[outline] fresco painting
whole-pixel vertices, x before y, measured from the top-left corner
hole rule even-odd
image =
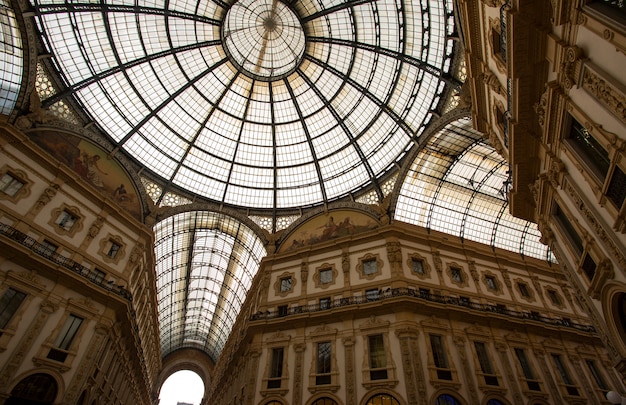
[[[142,211],[139,197],[126,171],[113,159],[108,157],[105,151],[92,143],[75,136],[54,131],[42,131],[29,134],[30,138],[54,157],[72,169],[81,177],[104,194],[113,200],[138,220],[142,221]]]
[[[289,251],[306,246],[336,238],[355,234],[373,229],[378,226],[378,222],[373,218],[361,212],[350,210],[337,210],[323,215],[319,215],[309,220],[301,225],[285,240],[281,246],[280,251]]]

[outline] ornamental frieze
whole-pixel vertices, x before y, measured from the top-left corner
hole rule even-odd
[[[623,91],[610,82],[606,74],[602,74],[596,69],[588,64],[584,64],[582,76],[582,87],[593,96],[607,109],[622,122],[626,124],[626,97]]]

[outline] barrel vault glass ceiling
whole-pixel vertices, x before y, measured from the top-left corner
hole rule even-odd
[[[30,0],[38,29],[58,88],[42,97],[43,108],[71,105],[124,154],[139,165],[164,193],[176,191],[199,200],[273,215],[273,231],[282,212],[293,216],[294,210],[327,203],[367,191],[368,200],[380,201],[388,192],[389,179],[422,140],[433,118],[444,109],[452,92],[462,84],[451,74],[458,41],[451,0]],[[183,347],[196,347],[217,360],[265,251],[259,236],[249,227],[224,214],[205,211],[183,212],[162,220],[155,226],[157,287],[163,356]],[[466,158],[483,153],[490,155],[478,165],[486,180],[469,191],[469,199],[482,204],[463,202],[458,220],[465,225],[470,209],[484,210],[484,201],[495,204],[497,224],[510,223],[501,210],[506,200],[493,194],[505,170],[494,154],[473,138],[460,137],[454,148],[459,159],[431,160],[423,177],[418,174],[423,156],[417,158],[398,199],[396,218],[471,238],[471,229],[459,232],[458,224],[437,226],[437,217],[421,205],[430,203],[434,213],[450,189],[439,185],[457,184],[469,167]],[[20,70],[22,61],[4,52],[2,74]],[[12,108],[18,93],[14,90],[6,98],[4,113]],[[415,190],[430,189],[431,193],[422,197]]]

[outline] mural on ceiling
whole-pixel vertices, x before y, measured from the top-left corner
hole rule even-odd
[[[92,143],[75,136],[55,131],[47,130],[28,134],[33,141],[57,159],[72,169],[81,177],[104,194],[113,200],[138,220],[142,221],[142,210],[139,197],[126,171],[113,159],[108,157],[106,152]]]
[[[372,217],[362,212],[351,210],[338,210],[313,217],[297,227],[285,240],[281,245],[279,251],[286,252],[321,242],[370,230],[378,227],[378,221]]]

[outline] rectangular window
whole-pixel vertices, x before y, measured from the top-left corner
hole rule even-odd
[[[564,363],[563,363],[561,355],[557,354],[552,354],[551,356],[555,365],[557,371],[562,381],[566,386],[567,394],[574,396],[578,396],[579,394],[577,389],[574,385],[574,381],[572,380],[570,375]]]
[[[292,281],[291,277],[280,278],[280,291],[283,292],[287,292],[291,290],[292,286]]]
[[[106,273],[96,268],[91,274],[91,279],[96,283],[100,284],[103,282],[106,275]]]
[[[70,346],[78,331],[83,321],[83,318],[70,314],[67,319],[56,340],[54,346],[60,349],[65,350],[69,350]]]
[[[288,315],[288,305],[282,305],[278,306],[278,316],[284,316]]]
[[[11,319],[17,311],[17,310],[25,298],[26,294],[16,290],[12,288],[8,288],[4,293],[0,299],[0,329],[5,329]]]
[[[463,281],[462,272],[461,274],[461,269],[460,269],[456,267],[451,267],[450,269],[451,273],[451,277],[453,281],[460,283],[464,282]]]
[[[482,372],[486,374],[493,374],[492,366],[487,352],[486,345],[482,342],[474,342],[476,352]]]
[[[327,284],[332,283],[333,279],[333,274],[332,269],[323,269],[319,271],[319,275],[320,283],[323,284]]]
[[[424,265],[423,260],[414,258],[412,261],[413,272],[422,275],[424,274]]]
[[[67,231],[70,231],[78,219],[78,218],[65,210],[63,210],[59,215],[56,220],[55,223],[61,228]]]
[[[485,279],[486,284],[489,290],[497,290],[497,284],[494,276],[486,276]]]
[[[430,299],[430,293],[431,295],[430,289],[420,288],[419,289],[419,295],[421,298]]]
[[[555,290],[547,290],[548,296],[553,304],[557,306],[561,305],[561,300],[558,294]]]
[[[0,191],[12,197],[15,196],[24,185],[24,183],[9,173],[5,173],[0,180]]]
[[[317,354],[316,377],[316,385],[325,385],[331,383],[331,342],[319,342],[317,345]]]
[[[622,209],[621,208],[626,198],[626,174],[617,166],[616,166],[611,177],[607,190],[606,194],[609,200],[615,204],[618,209]]]
[[[39,245],[38,248],[38,252],[42,255],[49,257],[53,255],[59,247],[57,245],[47,240],[43,240]]]
[[[522,296],[527,298],[530,297],[530,293],[528,289],[528,286],[524,283],[517,283],[517,285]]]
[[[604,391],[608,391],[610,389],[609,388],[602,375],[596,365],[596,362],[593,360],[585,360],[586,364],[598,387],[599,388]]]
[[[110,258],[115,258],[121,247],[120,245],[112,241],[110,241],[111,245],[107,253],[107,256]]]
[[[571,144],[579,155],[599,181],[603,183],[609,168],[610,162],[608,153],[594,137],[576,120],[572,118],[572,124],[568,139],[571,140]]]
[[[535,380],[534,373],[528,360],[525,353],[524,349],[519,348],[515,348],[514,350],[517,358],[519,362],[521,368],[525,379],[530,380]],[[538,381],[527,381],[528,386],[529,390],[540,391],[540,387]]]
[[[379,289],[369,289],[365,292],[367,302],[368,301],[375,301],[379,299]]]
[[[375,259],[370,259],[372,260],[367,260],[363,262],[363,273],[366,275],[376,274],[378,271],[377,260]]]
[[[383,334],[377,334],[368,336],[369,350],[370,379],[373,380],[387,379],[386,358]]]
[[[584,273],[590,282],[592,281],[595,275],[596,269],[596,264],[592,257],[588,254],[586,254],[581,267]]]
[[[583,242],[581,238],[576,230],[565,213],[564,213],[559,205],[555,203],[553,208],[553,212],[552,214],[556,222],[564,233],[570,245],[579,258],[582,254],[584,249]]]
[[[497,386],[498,382],[497,378],[494,374],[494,372],[487,350],[486,345],[482,342],[474,342],[474,345],[481,369],[484,375],[485,384],[490,385]]]
[[[437,378],[445,380],[452,380],[452,374],[450,370],[446,353],[444,347],[442,337],[439,335],[430,335],[430,342],[435,366],[438,370],[437,371]]]
[[[284,348],[280,347],[281,348],[273,348],[271,353],[271,357],[270,372],[268,383],[268,388],[280,388],[283,369],[283,362]]]

